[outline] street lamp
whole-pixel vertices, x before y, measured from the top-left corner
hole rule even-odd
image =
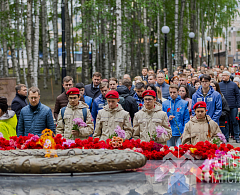
[[[192,69],[194,66],[194,52],[193,43],[193,39],[195,36],[195,35],[192,31],[191,33],[190,31],[189,36],[191,40],[191,50],[192,64]]]
[[[63,79],[66,75],[65,59],[65,5],[64,0],[62,0],[62,11],[61,15],[62,19],[62,82],[63,84]],[[64,92],[64,88],[62,86],[62,92]]]
[[[159,67],[158,60],[158,51],[157,46],[158,48],[158,43],[155,43],[154,46],[156,49],[156,70],[161,68],[157,68]]]
[[[209,42],[211,41],[211,37],[208,36],[206,39],[208,42],[208,66],[209,68],[210,56],[210,52],[209,49],[210,51],[209,46]]]
[[[218,38],[217,42],[218,46],[218,64],[220,67],[220,52],[219,54],[220,46],[220,40]]]
[[[168,34],[170,30],[168,26],[163,26],[162,29],[162,33],[165,34],[165,68],[167,68],[167,34]]]

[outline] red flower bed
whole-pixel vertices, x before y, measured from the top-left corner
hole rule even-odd
[[[131,140],[127,140],[123,142],[122,146],[117,149],[122,150],[132,150],[136,152],[140,152],[146,156],[148,160],[162,160],[164,156],[170,153],[179,158],[185,154],[190,154],[197,159],[202,159],[213,158],[217,149],[221,151],[225,151],[226,152],[235,148],[229,144],[221,144],[220,147],[207,141],[203,142],[199,142],[195,145],[180,145],[178,149],[178,147],[172,147],[164,146],[160,144],[154,143],[154,141],[146,142],[139,140],[141,139],[136,140],[132,139]],[[99,138],[95,138],[89,137],[88,139],[82,140],[78,139],[74,140],[67,140],[58,133],[54,138],[56,145],[55,149],[68,149],[72,148],[87,149],[115,149],[108,143],[112,140],[108,139],[105,141],[99,141]],[[42,149],[43,147],[38,142],[40,138],[36,135],[30,134],[27,136],[18,136],[20,137],[15,136],[10,138],[10,140],[7,140],[1,137],[0,140],[0,150],[30,149]],[[235,150],[240,150],[238,146]]]

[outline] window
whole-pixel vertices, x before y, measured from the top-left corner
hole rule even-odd
[[[237,31],[237,36],[240,37],[240,31]]]
[[[237,50],[240,51],[240,41],[237,41]]]
[[[229,41],[229,51],[231,51],[231,41]]]

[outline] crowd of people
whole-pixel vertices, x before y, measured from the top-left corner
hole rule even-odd
[[[185,68],[179,66],[175,72],[171,76],[166,68],[156,71],[143,67],[141,76],[137,76],[132,80],[129,74],[125,74],[122,79],[110,78],[103,78],[101,73],[95,72],[92,77],[92,83],[86,85],[82,83],[74,83],[73,79],[70,75],[63,78],[63,87],[65,91],[57,97],[53,114],[50,108],[40,102],[40,90],[36,87],[32,87],[28,89],[22,84],[16,86],[16,97],[12,100],[11,110],[8,110],[7,99],[0,96],[0,131],[6,139],[13,135],[25,136],[29,133],[40,135],[45,128],[51,129],[54,133],[61,134],[64,138],[71,139],[85,139],[90,136],[104,140],[108,139],[115,131],[118,126],[125,131],[125,139],[140,139],[143,141],[148,141],[153,140],[158,143],[165,144],[169,146],[178,146],[181,144],[195,144],[200,141],[213,140],[219,133],[223,133],[228,143],[231,135],[239,144],[239,119],[238,114],[240,110],[240,75],[238,72],[238,66],[216,66],[210,69],[204,64],[194,69],[189,65]],[[78,130],[73,130],[74,119],[81,118],[84,123]],[[164,129],[161,136],[153,137],[159,127]]]

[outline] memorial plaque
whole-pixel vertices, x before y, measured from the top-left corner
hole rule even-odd
[[[8,102],[8,106],[11,106],[11,103],[14,98],[16,94],[15,88],[16,84],[16,78],[14,77],[7,77],[5,78],[0,78],[0,96],[3,96],[7,98]]]

